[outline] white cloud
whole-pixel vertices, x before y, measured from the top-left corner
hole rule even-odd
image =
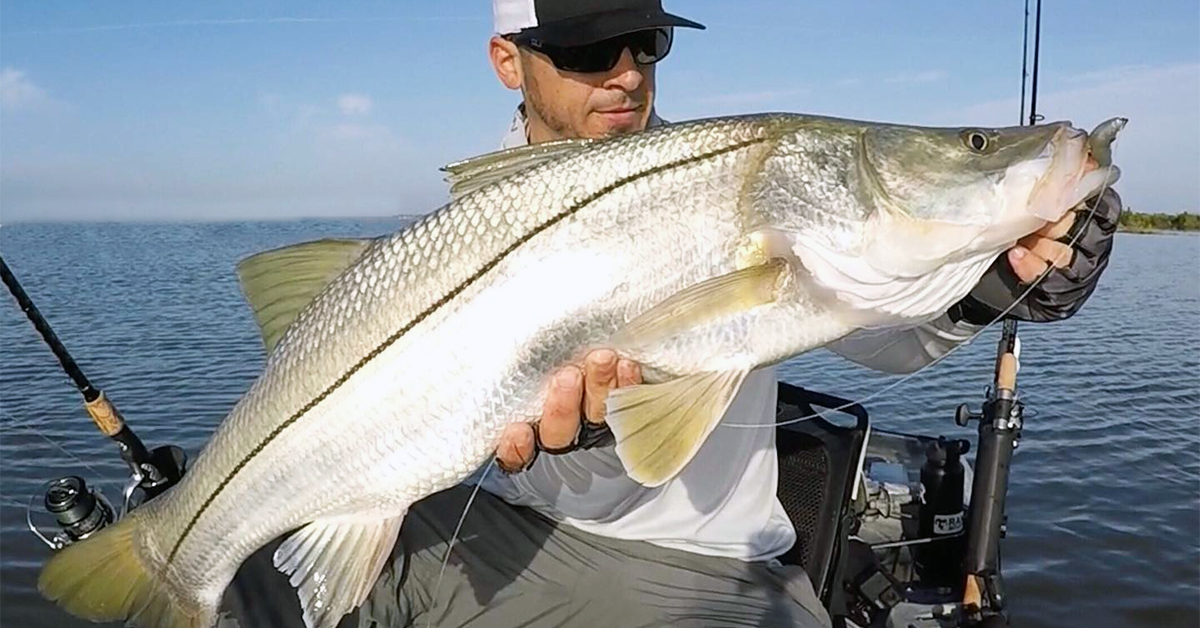
[[[365,94],[353,93],[346,93],[337,97],[337,106],[341,113],[346,116],[363,115],[369,114],[373,107],[373,102],[371,98]]]
[[[241,153],[214,155],[206,150],[172,152],[172,159],[161,159],[155,143],[110,155],[104,149],[72,145],[64,149],[13,149],[6,152],[0,172],[4,223],[34,220],[143,220],[288,218],[306,216],[337,216],[413,214],[433,210],[445,201],[445,185],[430,159],[448,163],[454,155],[439,147],[418,149],[384,122],[365,115],[343,116],[336,92],[312,101],[297,99],[285,93],[263,91],[247,104],[257,109],[263,136]]]
[[[350,122],[339,122],[320,129],[321,137],[336,141],[349,141],[379,139],[391,139],[390,129],[384,125],[368,124],[362,124]]]
[[[0,109],[7,111],[32,110],[40,108],[52,103],[45,90],[32,82],[23,71],[12,68],[5,68],[0,71]]]
[[[903,73],[891,76],[885,79],[885,83],[896,84],[919,84],[935,82],[947,78],[947,72],[940,70],[927,70],[922,72],[910,73]]]
[[[1148,71],[1154,71],[1154,67],[1144,64],[1125,64],[1102,69],[1085,72],[1064,77],[1064,81],[1074,84],[1085,84],[1111,81],[1117,79],[1124,79],[1133,78]]]
[[[276,93],[263,93],[258,96],[259,103],[265,113],[277,122],[280,141],[291,145],[312,147],[322,154],[337,154],[339,158],[362,154],[376,155],[381,151],[395,153],[404,142],[395,136],[389,126],[373,119],[368,115],[374,106],[370,96],[359,93],[344,93],[333,98],[333,107],[320,105],[309,102],[290,100]]]
[[[48,220],[239,220],[317,216],[379,216],[420,213],[434,209],[445,201],[445,187],[439,172],[425,164],[429,154],[412,150],[400,138],[375,136],[354,141],[340,140],[334,131],[315,137],[297,137],[273,162],[246,155],[214,167],[207,155],[182,155],[166,162],[135,155],[113,160],[91,155],[48,154],[6,158],[0,173],[0,188],[5,196],[0,218],[5,223]]]

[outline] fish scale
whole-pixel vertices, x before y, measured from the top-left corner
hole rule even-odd
[[[280,276],[247,293],[269,344],[277,305],[295,297],[286,290],[298,264],[349,256],[277,339],[260,377],[224,420],[181,483],[101,534],[57,555],[42,574],[41,589],[73,612],[92,617],[130,617],[148,627],[208,626],[225,587],[245,558],[272,539],[299,528],[275,556],[300,590],[307,625],[329,626],[359,603],[394,541],[401,516],[417,500],[460,482],[491,457],[505,426],[539,417],[548,375],[596,346],[611,345],[642,363],[652,384],[618,391],[610,397],[608,418],[617,438],[617,453],[633,479],[655,487],[679,471],[715,426],[746,372],[832,341],[866,322],[910,321],[943,310],[969,278],[1010,243],[1010,232],[1032,232],[1040,223],[1015,208],[981,200],[978,231],[1003,235],[991,240],[974,235],[930,278],[889,278],[861,288],[854,278],[887,274],[886,266],[861,267],[865,258],[882,258],[869,223],[890,217],[885,178],[875,171],[868,136],[884,143],[903,127],[780,114],[690,122],[596,143],[571,143],[483,157],[464,166],[464,185],[450,204],[401,232],[365,243],[303,245],[255,257]],[[1009,163],[998,163],[984,176],[963,165],[984,161],[933,130],[957,169],[938,180],[952,192],[985,195]],[[73,586],[70,564],[105,561],[139,577],[109,594]],[[1030,160],[1063,137],[1060,126],[1007,131]],[[889,320],[870,308],[871,297],[887,302]],[[684,399],[693,416],[676,407]]]
[[[487,262],[468,263],[470,259],[489,260],[579,200],[603,190],[606,183],[667,162],[661,161],[646,164],[625,160],[609,174],[593,172],[581,182],[564,186],[569,191],[548,203],[538,194],[576,167],[571,160],[530,174],[529,196],[542,199],[542,212],[513,209],[533,204],[525,198],[508,199],[510,187],[487,188],[425,221],[417,228],[381,241],[369,250],[359,265],[321,295],[297,319],[292,329],[309,333],[288,333],[274,352],[264,374],[220,428],[206,449],[221,452],[216,464],[224,463],[224,474],[207,472],[206,463],[214,458],[203,454],[176,493],[192,495],[192,503],[163,500],[145,511],[149,517],[165,510],[164,518],[179,521],[187,510],[199,510],[196,498],[211,498],[211,490],[191,490],[187,483],[196,478],[207,479],[210,487],[216,477],[228,477],[230,469],[247,457],[247,447],[262,441],[283,421],[263,421],[268,416],[290,418],[307,400],[304,394],[314,388],[297,385],[295,379],[335,381],[373,348],[384,344],[391,331],[402,327],[478,272]],[[196,543],[198,558],[188,559],[186,549],[179,550],[184,564],[195,559],[197,571],[215,570],[211,543],[229,536],[221,521],[242,519],[242,490],[220,494],[199,516],[218,521]],[[472,471],[479,461],[478,452],[468,462],[460,452],[434,446],[431,460],[414,460],[413,468],[432,463],[435,479],[417,483],[426,492],[442,488]],[[480,238],[465,261],[462,242],[473,217],[491,213],[505,214],[505,230],[480,230]],[[307,505],[302,514],[290,514],[294,506],[284,507],[278,527],[259,530],[249,545],[268,540],[321,511]],[[314,442],[336,437],[353,419],[331,418],[319,411],[308,412],[304,424],[338,426],[304,439]],[[270,456],[252,462],[250,467],[263,466],[279,492],[288,494],[287,465]],[[396,282],[377,299],[367,287],[367,277],[393,269],[403,269]],[[659,160],[678,159],[689,152],[686,146],[675,146],[673,150],[659,150]],[[297,436],[267,446],[299,454],[290,445]],[[345,486],[351,479],[331,473],[331,484]],[[453,315],[453,300],[439,311],[441,318]],[[744,141],[745,132],[730,134],[727,144]],[[441,401],[442,411],[454,417],[455,405]],[[341,335],[331,321],[338,321],[352,333]],[[311,428],[294,424],[286,429],[295,434]],[[546,370],[544,364],[535,364],[527,375]],[[405,427],[424,427],[418,419],[405,423]],[[445,468],[437,463],[446,460],[462,461]],[[495,443],[495,429],[482,443]],[[362,376],[357,390],[372,380]],[[239,472],[252,478],[252,467]],[[487,444],[477,448],[485,452],[495,447]],[[406,375],[398,374],[394,381],[407,381]],[[576,228],[573,235],[584,236],[584,230]],[[402,352],[404,343],[389,350]],[[477,284],[475,289],[484,290],[487,284]],[[572,230],[570,221],[561,228]],[[531,380],[540,386],[540,376]]]

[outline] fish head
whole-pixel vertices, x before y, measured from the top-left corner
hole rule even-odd
[[[916,257],[901,249],[889,257],[884,246],[878,262],[909,273],[927,273],[931,265],[984,251],[999,252],[1051,222],[1056,222],[1080,202],[1114,181],[1118,170],[1100,166],[1090,155],[1087,133],[1065,122],[1026,127],[938,129],[892,126],[867,127],[862,134],[859,173],[866,204],[875,208],[873,240],[900,245],[899,237],[907,241],[903,249],[919,246],[924,253]]]
[[[855,228],[834,235],[794,233],[795,251],[818,282],[830,288],[857,309],[880,313],[885,323],[929,318],[942,312],[971,289],[994,259],[1021,238],[1061,219],[1069,211],[1116,180],[1119,171],[1107,161],[1107,146],[1123,121],[1114,129],[1111,123],[1099,126],[1093,138],[1067,121],[1028,127],[988,128],[938,128],[869,124],[844,128],[847,144],[854,143],[845,167],[845,188],[857,207]],[[1104,158],[1092,157],[1101,147]]]

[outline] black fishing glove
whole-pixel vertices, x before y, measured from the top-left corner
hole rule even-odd
[[[555,449],[542,445],[539,438],[537,442],[537,448],[552,454],[558,455],[581,449],[585,450],[614,443],[615,440],[607,424],[594,424],[581,417],[580,426],[573,442],[562,448]]]
[[[497,456],[496,461],[497,467],[504,473],[510,475],[531,469],[537,460],[541,451],[556,455],[564,454],[581,449],[586,450],[613,444],[616,440],[607,424],[594,424],[580,416],[580,426],[573,441],[565,447],[559,448],[551,448],[542,444],[536,425],[534,426],[535,444],[532,457],[528,459],[523,467],[517,468],[508,468]]]
[[[1123,203],[1116,192],[1110,189],[1099,196],[1087,201],[1075,210],[1076,218],[1069,231],[1057,241],[1073,246],[1073,256],[1065,268],[1052,268],[1046,276],[1005,317],[1024,321],[1043,322],[1066,319],[1077,312],[1093,291],[1108,262]],[[949,311],[950,319],[977,325],[988,325],[1028,290],[1029,286],[1020,282],[1013,271],[1006,255],[1001,255],[992,265],[975,288]]]

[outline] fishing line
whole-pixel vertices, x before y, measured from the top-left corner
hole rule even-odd
[[[18,507],[24,511],[29,505],[13,498],[9,497],[5,497],[0,502],[13,507]]]
[[[765,424],[728,423],[721,426],[733,428],[760,428],[784,426],[818,417],[825,417],[832,413],[875,399],[901,386],[969,344],[997,323],[1003,321],[1006,315],[1019,305],[1046,278],[1058,268],[1051,262],[1040,276],[1016,299],[990,322],[943,354],[917,370],[904,376],[879,390],[866,396],[842,405],[784,421]],[[1084,224],[1093,218],[1103,195],[1111,187],[1107,177],[1099,192],[1094,196],[1095,200],[1088,209],[1087,215],[1083,218]],[[1087,227],[1080,227],[1068,243],[1068,247],[1072,249]],[[1076,220],[1081,220],[1077,213]],[[1083,205],[1087,207],[1086,200]]]
[[[496,461],[494,456],[484,468],[469,497],[448,544],[429,603],[429,617],[426,622],[426,628],[431,627],[433,614],[436,607],[436,600],[454,544],[459,535],[469,510],[488,474],[495,465]]]
[[[120,484],[108,477],[108,474],[102,472],[73,453],[32,426],[25,424],[10,422],[10,427],[14,428],[23,429],[41,438],[51,445],[59,450],[71,459],[82,465],[101,478],[104,483],[120,488]]]

